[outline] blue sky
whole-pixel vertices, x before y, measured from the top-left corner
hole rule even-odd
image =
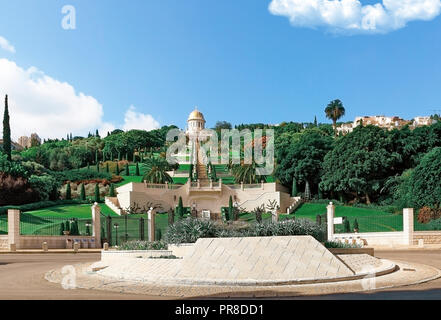
[[[15,53],[0,49],[0,56],[23,70],[34,67],[52,79],[67,83],[74,88],[77,96],[81,92],[95,99],[103,111],[94,113],[95,120],[80,126],[60,124],[61,128],[49,123],[39,124],[50,126],[42,135],[65,136],[64,131],[79,134],[98,128],[122,127],[128,110],[132,110],[132,117],[151,115],[154,119],[146,120],[160,125],[175,124],[184,127],[187,114],[197,105],[207,118],[210,127],[218,120],[226,120],[234,124],[256,122],[278,123],[282,121],[313,121],[315,115],[321,123],[326,121],[323,110],[330,100],[340,98],[348,111],[344,121],[351,121],[358,115],[398,115],[405,118],[432,114],[434,109],[441,109],[441,59],[441,20],[438,16],[428,21],[410,21],[406,26],[380,33],[354,33],[336,32],[334,26],[318,25],[297,26],[290,24],[288,17],[272,14],[268,8],[271,0],[135,0],[131,1],[101,0],[89,1],[18,0],[0,3],[0,35],[15,48]],[[64,30],[61,26],[62,15],[61,8],[68,3],[76,8],[76,30]],[[53,109],[44,110],[45,99],[37,98],[39,114],[51,113]],[[25,129],[39,131],[38,126],[28,125],[15,134],[25,134]],[[86,106],[78,111],[80,118],[89,117]],[[10,88],[0,88],[1,95],[22,89]],[[33,100],[22,97],[20,103],[25,100],[30,106]],[[364,6],[378,1],[361,1]],[[11,117],[15,116],[11,105]],[[19,116],[26,117],[24,110]]]

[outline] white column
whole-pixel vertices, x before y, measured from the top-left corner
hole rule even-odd
[[[20,249],[20,210],[10,209],[8,211],[8,238],[9,246],[14,243],[16,249]]]
[[[335,211],[335,207],[331,201],[327,207],[327,225],[328,241],[332,241],[334,238],[334,223]]]
[[[155,210],[151,209],[148,213],[148,241],[151,242],[155,241],[155,214],[156,214]]]
[[[100,207],[96,201],[92,207],[92,235],[95,239],[95,244],[96,248],[101,248],[101,225],[100,221],[101,215],[100,211]]]
[[[413,245],[414,222],[414,209],[412,208],[407,208],[403,209],[403,226],[404,240],[404,244],[409,245]]]

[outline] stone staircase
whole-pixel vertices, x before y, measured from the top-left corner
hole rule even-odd
[[[123,211],[120,207],[119,202],[117,197],[105,197],[105,204],[113,211],[119,215],[123,215]]]
[[[303,203],[303,199],[299,198],[301,197],[296,197],[293,202],[287,209],[287,210],[286,214],[288,215],[292,213]]]

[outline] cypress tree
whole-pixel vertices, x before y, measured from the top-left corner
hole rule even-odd
[[[317,127],[318,123],[317,122],[317,118],[315,115],[314,122],[314,127]]]
[[[71,194],[71,188],[70,183],[67,183],[66,190],[66,200],[70,200],[72,199]]]
[[[229,199],[228,215],[228,217],[227,221],[231,219],[233,216],[233,205],[232,196],[230,196]]]
[[[346,217],[345,216],[344,223],[344,232],[346,233],[350,233],[351,231],[349,219]]]
[[[95,157],[95,163],[98,163],[98,150],[96,150]]]
[[[120,173],[119,169],[119,165],[117,161],[116,166],[116,175],[119,175],[119,171]]]
[[[99,172],[100,171],[99,164],[97,161],[96,166],[96,171]]]
[[[63,221],[60,225],[60,235],[64,235],[65,227],[64,229],[64,224]]]
[[[136,176],[140,176],[139,164],[137,161],[136,166],[136,170],[135,174]]]
[[[310,186],[308,181],[306,181],[305,188],[305,194],[304,196],[306,200],[310,200],[311,199],[311,195]]]
[[[179,197],[178,208],[178,214],[180,218],[183,218],[184,214],[184,209],[183,204],[182,197]]]
[[[109,193],[109,197],[114,197],[116,196],[115,191],[114,184],[111,184],[110,187]]]
[[[107,161],[106,166],[106,172],[109,173],[110,171],[109,167],[109,163]]]
[[[100,202],[100,191],[98,182],[95,186],[95,195],[94,199],[95,197],[94,201],[98,203]]]
[[[86,195],[84,183],[81,184],[80,199],[84,201],[85,199],[86,201]]]
[[[87,170],[90,171],[90,163],[88,162],[87,166]]]
[[[96,131],[96,137],[100,138],[99,132],[97,128]]]
[[[128,163],[126,163],[125,168],[125,174],[126,176],[130,176],[129,166]]]
[[[65,223],[64,228],[65,230],[63,231],[69,231],[70,233],[70,222],[67,220]]]
[[[293,178],[292,187],[292,197],[297,197],[298,193],[297,185],[297,181],[296,178]]]
[[[3,123],[3,149],[7,156],[7,160],[11,161],[12,160],[11,153],[11,137],[10,124],[10,120],[8,106],[8,95],[6,95],[5,100],[5,105]]]

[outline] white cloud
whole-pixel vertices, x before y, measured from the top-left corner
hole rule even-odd
[[[42,138],[63,138],[71,132],[75,135],[85,135],[89,132],[94,132],[97,127],[102,136],[115,129],[115,124],[103,121],[103,106],[93,97],[77,91],[71,84],[59,81],[46,75],[35,67],[31,67],[26,70],[18,66],[12,61],[5,59],[0,59],[0,115],[2,119],[4,104],[4,96],[8,93],[11,130],[12,137],[15,141],[19,137],[24,135],[28,136],[35,131]],[[135,127],[148,130],[155,127],[159,127],[159,123],[154,120],[152,116],[135,112],[134,107],[130,107],[125,114],[124,129]],[[2,130],[2,124],[0,120],[0,137]]]
[[[132,105],[125,113],[123,129],[126,131],[134,129],[145,130],[150,131],[148,130],[158,129],[161,125],[149,114],[145,114],[136,112],[136,108]]]
[[[282,16],[288,17],[293,26],[313,28],[325,28],[333,32],[353,34],[358,33],[364,34],[381,33],[385,33],[405,27],[408,22],[418,20],[428,21],[433,19],[439,15],[441,11],[441,0],[384,0],[373,5],[364,5],[358,0],[272,0],[269,6],[269,10],[272,14]]]
[[[0,37],[0,48],[7,51],[11,53],[16,53],[15,48],[14,46],[10,44],[8,40],[1,36]]]

